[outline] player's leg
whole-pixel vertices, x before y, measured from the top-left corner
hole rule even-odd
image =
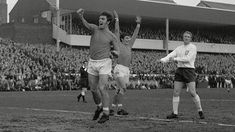
[[[128,83],[129,83],[129,68],[118,64],[118,65],[115,66],[114,71],[115,78],[117,86],[117,90],[115,95],[114,97],[114,101],[116,102],[114,102],[117,107],[117,114],[120,115],[128,115],[128,112],[125,111],[122,106],[123,106],[123,97],[126,92],[126,88]],[[113,113],[114,115],[114,111],[112,111]]]
[[[89,82],[89,86],[90,86],[93,97],[93,99],[95,103],[97,106],[97,108],[93,117],[93,120],[97,120],[98,119],[100,114],[101,114],[102,110],[101,95],[99,90],[97,86],[98,86],[99,78],[98,76],[95,76],[91,74],[88,74]]]
[[[129,81],[129,76],[125,76],[123,77],[119,77],[117,78],[117,82],[120,88],[119,93],[117,95],[117,104],[118,110],[117,114],[120,115],[128,115],[128,112],[123,109],[123,100],[124,96],[126,93],[126,87]]]
[[[114,79],[116,82],[116,88],[115,86],[116,90],[116,91],[113,97],[112,102],[112,109],[110,110],[110,114],[111,116],[114,115],[114,109],[116,109],[117,105],[117,97],[120,90],[120,87],[118,83],[117,82],[117,77],[119,72],[118,67],[118,65],[116,65],[114,69],[114,76],[113,74]]]
[[[87,88],[83,87],[82,90],[81,94],[82,96],[83,102],[86,103],[87,103],[86,98],[85,100],[85,95]]]
[[[109,108],[110,98],[107,90],[108,76],[107,74],[103,74],[99,75],[99,82],[98,87],[100,91],[102,100],[103,108],[103,114],[99,121],[97,122],[99,123],[103,123],[107,121],[108,119],[109,121]]]
[[[99,81],[99,77],[97,76],[95,76],[90,74],[88,75],[89,77],[89,83],[93,97],[94,101],[96,105],[101,107],[100,103],[101,104],[102,103],[101,100],[101,95],[100,91],[97,86],[98,86]]]
[[[93,117],[93,120],[97,120],[102,112],[102,108],[101,95],[100,90],[98,88],[99,78],[99,74],[97,70],[97,62],[93,60],[90,60],[88,63],[88,81],[89,85],[93,98],[94,101],[97,106],[97,108]]]
[[[77,97],[77,101],[79,102],[81,97],[82,97],[81,92]]]
[[[98,87],[100,91],[102,99],[103,109],[103,114],[102,116],[98,122],[99,123],[103,123],[107,121],[108,119],[109,121],[109,112],[110,98],[107,90],[108,82],[109,75],[111,75],[112,65],[112,61],[111,59],[108,59],[104,60],[104,61],[100,63],[99,76],[99,80]]]
[[[82,90],[79,95],[77,97],[77,101],[80,102],[80,99],[82,96],[81,92],[82,94]],[[82,87],[81,82],[79,88],[80,89]]]
[[[86,95],[82,95],[83,102],[86,103],[85,96]]]
[[[184,85],[184,82],[176,81],[174,83],[174,89],[172,103],[173,108],[173,112],[172,114],[167,116],[167,120],[168,119],[178,118],[178,108],[180,100],[180,94],[182,89]]]
[[[202,110],[200,98],[196,91],[196,89],[195,82],[191,82],[186,84],[189,89],[189,93],[190,93],[194,102],[199,113],[200,118],[203,119],[205,118]]]
[[[88,83],[89,85],[88,78],[86,78],[85,80],[84,78],[84,82],[83,80],[84,84],[82,88],[82,93],[81,91],[83,102],[86,103],[88,102],[86,100],[85,97],[86,94],[88,86],[89,87]]]
[[[227,87],[227,91],[229,94],[230,90],[230,89],[232,86],[231,80],[230,82],[228,82]]]
[[[114,94],[111,107],[113,108],[111,109],[110,110],[110,116],[113,116],[115,112],[115,108],[116,109],[118,104],[117,103],[118,94],[120,91],[121,90],[117,87],[115,94]]]
[[[189,88],[187,86],[186,88],[186,92],[189,92]]]
[[[83,95],[82,96],[83,90],[83,85],[84,87],[83,80],[81,78],[79,85],[80,83],[79,88],[80,90],[81,88],[81,91],[79,95],[77,97],[77,101],[79,102],[81,98]]]
[[[117,94],[118,94],[120,90],[121,89],[117,88],[114,96],[113,95],[112,106],[113,108],[117,107]]]

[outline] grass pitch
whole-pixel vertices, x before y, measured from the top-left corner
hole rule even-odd
[[[92,121],[92,115],[96,107],[93,102],[92,97],[89,91],[86,96],[88,103],[77,102],[76,96],[78,95],[80,91],[48,91],[26,92],[0,92],[0,131],[3,132],[209,132],[235,132],[235,89],[232,89],[229,94],[225,89],[198,89],[199,96],[201,97],[202,105],[206,118],[205,120],[200,120],[194,104],[189,94],[182,90],[179,108],[179,120],[167,120],[166,115],[170,114],[172,109],[172,89],[158,89],[156,90],[129,90],[125,98],[125,109],[127,109],[130,114],[129,116],[121,117],[113,116],[115,117],[110,117],[109,121],[103,124],[99,124],[95,121]],[[114,93],[114,91],[109,91],[111,97]]]

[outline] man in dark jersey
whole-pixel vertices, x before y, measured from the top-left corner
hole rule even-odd
[[[99,25],[91,24],[86,21],[83,16],[84,12],[84,9],[80,9],[76,12],[79,14],[81,20],[85,27],[89,29],[92,33],[90,43],[90,52],[89,50],[90,57],[88,65],[88,73],[89,85],[91,89],[94,101],[97,106],[97,110],[96,110],[94,115],[93,120],[97,120],[102,112],[103,110],[103,116],[99,119],[98,123],[103,123],[109,120],[109,106],[110,100],[108,92],[105,89],[108,82],[108,78],[111,73],[112,65],[112,61],[110,58],[110,53],[112,53],[112,55],[117,57],[119,54],[119,45],[118,45],[116,36],[109,30],[109,24],[111,23],[112,19],[112,13],[106,12],[102,12],[99,17]],[[111,51],[111,46],[112,45],[114,50]]]
[[[79,85],[79,89],[80,87],[82,91],[81,92],[77,98],[77,99],[79,103],[81,96],[82,98],[84,103],[88,103],[87,102],[85,98],[85,95],[87,91],[88,85],[88,78],[87,65],[87,61],[84,61],[83,64],[80,69],[80,76]]]
[[[129,76],[130,72],[129,68],[131,61],[131,51],[137,36],[140,28],[141,19],[142,18],[138,16],[137,15],[136,20],[137,25],[134,32],[132,36],[130,36],[126,34],[121,34],[120,36],[119,19],[118,15],[116,11],[114,11],[115,21],[115,34],[117,38],[119,41],[120,52],[119,56],[117,60],[117,64],[114,69],[114,76],[116,80],[117,86],[117,91],[114,97],[113,98],[113,102],[112,106],[115,107],[117,107],[117,114],[120,115],[128,115],[128,112],[123,109],[123,97],[126,91],[126,88],[129,82]],[[115,114],[114,113],[114,110],[110,110],[111,115]]]

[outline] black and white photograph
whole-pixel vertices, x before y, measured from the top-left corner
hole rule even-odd
[[[0,132],[235,132],[235,0],[0,0]]]

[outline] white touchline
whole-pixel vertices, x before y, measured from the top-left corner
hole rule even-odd
[[[218,123],[219,126],[224,126],[231,127],[235,127],[235,125],[230,124],[226,124]]]
[[[36,111],[52,112],[69,113],[73,113],[84,114],[90,115],[93,114],[88,112],[74,111],[63,110],[51,109],[46,109],[32,108],[28,108],[14,107],[0,107],[0,108],[15,109],[22,109]]]
[[[164,119],[151,117],[131,116],[127,116],[127,118],[123,117],[125,118],[119,118],[122,120],[136,119],[145,120],[159,121],[170,122],[176,121],[182,123],[193,123],[195,122],[200,124],[204,124],[205,125],[209,123],[204,121],[200,121],[184,120],[176,120]],[[64,110],[52,109],[47,109],[33,108],[29,108],[13,107],[0,107],[0,108],[11,109],[22,109],[34,111],[37,111],[52,112],[69,113],[75,113],[80,114],[91,115],[93,114],[89,112],[75,111]],[[235,127],[235,124],[231,124],[217,123],[211,123],[210,121],[210,124],[215,124],[219,126],[230,127]],[[117,117],[119,117],[118,115]]]
[[[218,102],[235,102],[235,100],[223,99],[202,99],[200,100],[205,101]]]

